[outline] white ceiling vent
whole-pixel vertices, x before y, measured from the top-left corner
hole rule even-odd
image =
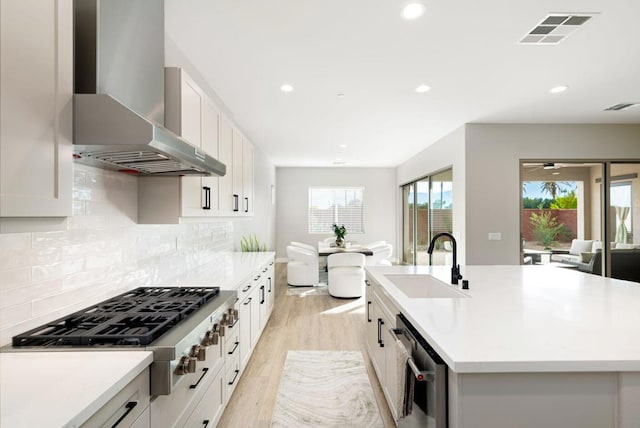
[[[604,111],[620,111],[625,110],[636,107],[640,107],[640,103],[620,103],[615,105],[614,105],[604,109]]]
[[[558,44],[596,15],[593,13],[554,13],[548,15],[520,40],[519,44],[536,44],[541,45]]]

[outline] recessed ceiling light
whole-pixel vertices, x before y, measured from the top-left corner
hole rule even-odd
[[[550,90],[549,92],[554,94],[559,93],[561,93],[567,90],[568,88],[568,86],[560,85],[561,86],[557,86],[551,89]]]
[[[427,92],[432,89],[431,88],[430,86],[423,84],[422,84],[417,87],[416,87],[415,91],[419,93],[423,93]]]
[[[341,144],[337,147],[342,148],[346,148],[349,147],[345,144]]]
[[[289,84],[283,84],[282,86],[281,84],[280,90],[284,92],[291,92],[295,89]]]
[[[413,2],[408,4],[402,8],[401,13],[402,18],[407,20],[411,20],[416,19],[423,15],[426,9],[425,5],[417,2]]]
[[[336,96],[341,99],[345,97],[345,95],[346,94],[340,93]]]

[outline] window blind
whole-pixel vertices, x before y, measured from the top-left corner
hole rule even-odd
[[[332,224],[344,225],[347,229],[347,233],[364,233],[363,220],[363,198],[364,188],[349,188],[345,187],[335,188],[327,188],[313,187],[309,189],[309,208],[308,229],[309,233],[333,234]]]

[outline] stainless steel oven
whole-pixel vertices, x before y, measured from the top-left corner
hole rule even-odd
[[[448,413],[447,402],[448,398],[447,383],[447,366],[442,359],[403,315],[398,313],[396,320],[396,329],[392,330],[398,340],[406,349],[408,353],[404,372],[404,408],[401,413],[405,416],[399,420],[398,427],[444,428],[448,427]]]

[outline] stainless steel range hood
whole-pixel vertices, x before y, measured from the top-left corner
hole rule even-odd
[[[164,0],[74,0],[74,70],[75,74],[74,117],[74,155],[77,161],[105,168],[143,175],[226,175],[226,166],[162,126],[164,122]]]

